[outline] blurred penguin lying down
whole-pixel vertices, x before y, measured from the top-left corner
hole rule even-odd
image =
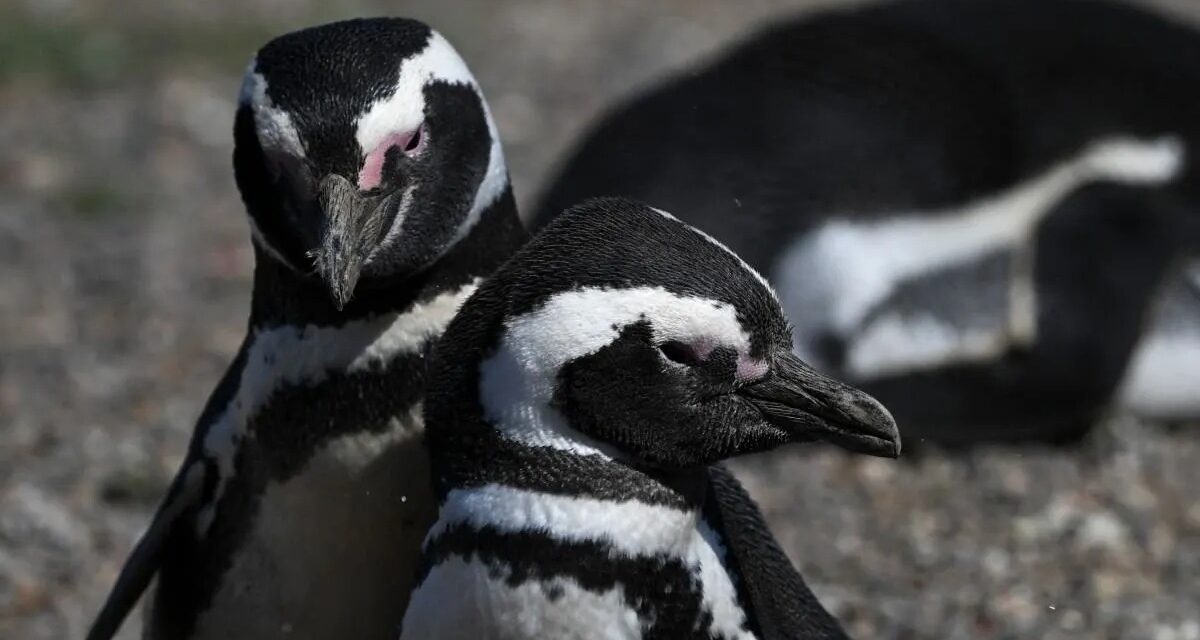
[[[714,59],[649,89],[605,114],[567,159],[535,212],[535,226],[582,198],[614,193],[662,204],[728,245],[771,279],[795,328],[796,352],[819,369],[849,379],[885,402],[904,426],[906,439],[960,443],[993,440],[1074,440],[1111,404],[1152,418],[1200,419],[1200,165],[1193,161],[1200,148],[1200,38],[1192,28],[1120,3],[1055,0],[918,0],[831,11],[771,25]]]

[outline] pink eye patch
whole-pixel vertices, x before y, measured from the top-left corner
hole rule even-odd
[[[389,134],[372,150],[368,153],[358,174],[357,183],[360,190],[365,191],[377,188],[382,182],[382,172],[386,159],[387,153],[393,148],[398,147],[407,155],[415,154],[424,145],[423,126],[407,132]]]
[[[768,363],[762,360],[753,359],[746,354],[739,354],[736,363],[735,379],[740,382],[751,382],[759,379],[766,375],[769,369]]]
[[[669,341],[659,346],[660,351],[668,359],[679,364],[690,366],[696,366],[702,364],[709,359],[715,349],[714,344],[706,339],[692,342]],[[769,369],[769,364],[765,360],[751,358],[748,354],[740,353],[736,357],[735,370],[735,379],[741,383],[753,382],[765,376]]]

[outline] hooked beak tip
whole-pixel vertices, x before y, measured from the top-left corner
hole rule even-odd
[[[350,256],[339,256],[337,251],[327,247],[320,252],[317,262],[317,270],[337,310],[341,311],[352,298],[360,273],[360,264]]]
[[[888,420],[860,419],[844,421],[829,417],[822,421],[826,424],[808,433],[811,435],[852,452],[886,458],[898,458],[901,451],[901,439],[894,421]]]
[[[803,440],[823,440],[853,452],[882,457],[897,458],[901,450],[901,438],[896,421],[887,409],[867,393],[819,373],[789,352],[777,359],[772,372],[766,379],[747,388],[745,392],[770,422]]]
[[[351,294],[344,289],[331,289],[331,296],[335,307],[338,311],[342,311],[352,296]]]
[[[330,295],[337,310],[341,311],[349,301],[353,298],[357,276],[357,269],[353,273],[346,271],[340,272],[336,271],[324,274],[324,279]]]
[[[888,410],[874,398],[859,391],[858,396],[848,412],[852,420],[854,432],[867,442],[861,452],[882,457],[899,458],[902,446],[902,442],[897,423]]]

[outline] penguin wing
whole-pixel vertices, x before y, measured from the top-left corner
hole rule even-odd
[[[1014,347],[1023,347],[1033,340],[1034,310],[1029,297],[1021,294],[1032,289],[1032,274],[1027,272],[1029,261],[1021,247],[1008,247],[964,261],[955,263],[896,282],[893,292],[873,306],[847,341],[845,347],[845,366],[854,378],[869,379],[889,374],[934,369],[954,363],[988,361],[1001,357]]]
[[[180,524],[190,522],[203,501],[206,487],[213,468],[200,454],[205,437],[227,405],[231,402],[240,383],[248,352],[248,341],[243,344],[235,358],[208,400],[193,434],[189,453],[173,481],[165,499],[159,507],[149,527],[139,540],[123,567],[114,586],[92,625],[86,640],[108,640],[114,636],[159,569],[172,534]]]
[[[756,504],[734,476],[720,465],[713,465],[709,470],[710,491],[705,510],[706,519],[717,528],[726,546],[726,563],[733,574],[737,576],[736,583],[743,606],[756,625],[760,637],[766,640],[805,638],[810,639],[847,639],[846,635],[837,620],[821,605],[775,540]]]
[[[141,537],[124,565],[116,582],[87,635],[87,640],[107,640],[114,636],[131,610],[136,604],[159,568],[167,541],[183,514],[193,512],[203,496],[204,479],[206,467],[202,461],[192,460],[184,464],[177,475],[167,496],[158,509],[149,527]]]

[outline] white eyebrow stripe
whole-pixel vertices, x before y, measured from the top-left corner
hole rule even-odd
[[[419,53],[402,61],[393,89],[389,95],[376,101],[355,122],[355,136],[364,157],[377,147],[392,133],[412,131],[423,122],[425,115],[424,86],[434,81],[471,86],[478,92],[477,84],[465,63],[447,40],[435,31],[431,31],[430,37],[425,49]]]
[[[431,31],[429,42],[422,52],[402,62],[394,89],[389,96],[376,101],[355,122],[355,137],[364,159],[393,133],[413,131],[424,121],[426,106],[424,87],[432,82],[442,82],[471,87],[480,100],[490,139],[487,167],[475,192],[471,207],[446,246],[452,246],[465,237],[481,218],[484,210],[496,203],[508,189],[509,180],[501,139],[489,106],[478,84],[466,64],[448,41],[436,31]],[[396,234],[391,233],[380,246],[386,246],[394,240]],[[399,230],[398,221],[392,228]]]
[[[275,107],[267,92],[268,86],[266,78],[256,70],[257,59],[253,59],[249,64],[244,74],[238,100],[239,105],[250,105],[254,117],[256,134],[260,144],[264,149],[281,151],[298,158],[304,158],[306,154],[301,138],[289,114],[285,111]]]
[[[596,352],[617,339],[624,327],[643,319],[650,320],[656,341],[693,341],[710,338],[720,345],[748,352],[751,337],[742,325],[733,305],[713,300],[676,294],[661,287],[610,289],[591,287],[556,293],[539,308],[508,320],[496,351],[480,365],[480,394],[485,416],[502,436],[527,446],[550,447],[578,454],[612,457],[610,449],[570,427],[563,416],[550,406],[559,371],[566,363]]]

